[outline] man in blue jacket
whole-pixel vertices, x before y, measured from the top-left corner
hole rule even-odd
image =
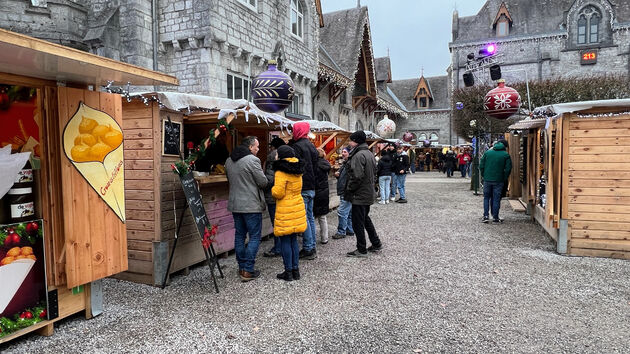
[[[480,162],[480,171],[483,178],[484,210],[482,221],[484,223],[489,223],[489,216],[490,202],[492,203],[491,208],[494,223],[501,223],[503,220],[499,218],[499,212],[503,186],[507,181],[512,169],[512,164],[510,156],[506,149],[505,145],[498,141],[494,146],[483,155]]]

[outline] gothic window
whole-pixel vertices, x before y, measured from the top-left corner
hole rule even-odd
[[[227,97],[230,99],[249,99],[249,86],[250,88],[249,82],[247,79],[231,74],[227,74]]]
[[[430,139],[431,141],[435,141],[439,140],[439,137],[437,133],[434,132],[430,134]]]
[[[325,121],[330,122],[330,118],[328,114],[324,111],[322,111],[318,113],[317,120],[321,121]]]
[[[304,22],[304,8],[300,0],[290,0],[291,2],[290,18],[291,20],[291,33],[301,39],[303,38]]]
[[[586,18],[583,14],[578,20],[578,44],[585,44],[586,42],[586,30],[587,22]]]
[[[357,120],[355,124],[355,130],[364,130],[364,129],[363,125],[361,121]]]
[[[427,140],[427,136],[426,133],[422,133],[418,136],[418,140],[423,140],[421,141]]]
[[[581,10],[578,16],[577,27],[577,44],[591,44],[598,43],[600,40],[599,30],[602,17],[599,11],[593,6],[587,6]]]
[[[339,97],[340,101],[340,104],[343,105],[347,104],[347,94],[344,88],[344,92],[341,93]]]

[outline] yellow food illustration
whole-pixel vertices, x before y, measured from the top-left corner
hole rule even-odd
[[[74,145],[69,153],[75,162],[103,162],[105,157],[112,151],[120,146],[123,140],[123,133],[109,125],[98,124],[96,120],[83,116],[79,127],[79,134],[74,139]]]
[[[6,256],[0,262],[0,266],[7,265],[17,260],[24,259],[31,259],[35,261],[38,259],[34,256],[32,247],[26,247],[14,247],[10,249]]]
[[[79,132],[82,133],[91,133],[92,131],[98,124],[94,119],[87,118],[83,116],[82,115],[82,120],[79,126]]]
[[[226,171],[223,165],[219,164],[218,163],[215,167],[215,171],[219,174],[225,174],[226,172]]]
[[[15,257],[21,254],[21,250],[20,247],[13,247],[7,252],[7,256],[11,257]]]

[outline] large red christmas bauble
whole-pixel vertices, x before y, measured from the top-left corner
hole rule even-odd
[[[412,141],[413,137],[413,134],[409,132],[407,132],[403,134],[403,139],[405,142],[409,142]]]
[[[520,94],[513,88],[505,86],[505,81],[501,79],[498,82],[498,86],[487,93],[484,102],[484,110],[487,115],[499,119],[506,119],[514,114],[518,112],[521,102]]]

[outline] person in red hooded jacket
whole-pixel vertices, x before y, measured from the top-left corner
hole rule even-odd
[[[316,258],[316,236],[315,221],[313,209],[314,203],[316,185],[315,172],[317,168],[318,153],[315,147],[308,138],[310,130],[310,126],[308,122],[296,122],[293,126],[293,138],[290,145],[294,150],[297,158],[304,163],[304,171],[302,177],[302,195],[306,209],[307,223],[307,229],[303,235],[303,242],[302,249],[299,254],[300,259],[312,260]]]

